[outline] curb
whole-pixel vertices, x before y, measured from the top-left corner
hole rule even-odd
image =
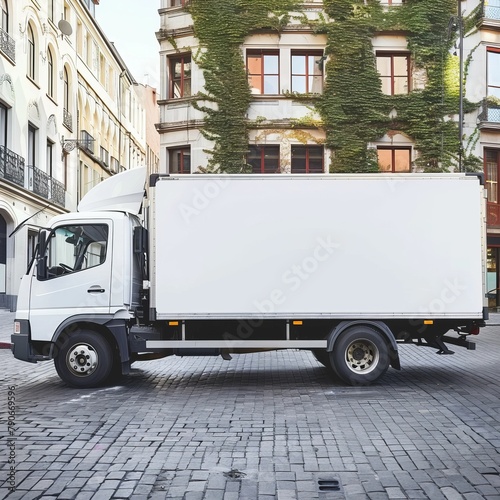
[[[13,345],[14,344],[12,344],[8,342],[0,342],[0,349],[11,349]]]

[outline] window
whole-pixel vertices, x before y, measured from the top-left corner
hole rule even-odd
[[[49,96],[53,98],[54,96],[54,66],[52,52],[50,48],[47,51],[48,74],[47,77],[48,77],[47,84],[47,92]]]
[[[28,60],[27,75],[31,80],[35,80],[35,65],[36,57],[35,42],[34,33],[31,25],[29,23],[27,28],[28,34],[28,55],[27,53]]]
[[[306,145],[304,146],[291,146],[291,173],[324,173],[323,160],[323,146]]]
[[[106,258],[108,235],[108,226],[104,224],[83,224],[85,225],[67,226],[59,227],[52,231],[48,238],[47,253],[47,278],[49,279],[95,267],[104,263]]]
[[[279,94],[279,51],[247,51],[247,69],[249,85],[253,94]]]
[[[500,166],[500,150],[490,149],[485,149],[485,154],[484,158],[485,166],[485,171],[487,195],[487,201],[490,203],[498,203],[498,174]]]
[[[183,56],[170,57],[169,60],[170,82],[169,87],[169,99],[188,97],[191,96],[191,55],[181,55]]]
[[[389,95],[404,94],[410,92],[410,59],[409,54],[401,53],[385,53],[377,52],[376,59],[378,72],[379,72],[382,84],[382,93]]]
[[[36,166],[36,154],[37,130],[32,124],[28,124],[28,166]]]
[[[4,105],[0,103],[0,147],[6,147],[7,145],[7,134],[8,126],[7,128],[8,116],[8,108]]]
[[[249,152],[247,158],[247,163],[252,166],[252,173],[280,173],[280,147],[276,145],[271,146],[269,145],[258,146],[249,146]]]
[[[323,56],[322,52],[292,52],[291,61],[291,88],[293,92],[304,93],[321,93],[323,80]]]
[[[52,141],[48,140],[47,140],[46,161],[46,172],[51,178],[53,175],[54,148],[54,144]]]
[[[379,169],[382,172],[411,172],[411,147],[377,147]]]
[[[80,146],[88,152],[89,152],[94,155],[94,137],[89,134],[86,130],[82,130],[80,134]]]
[[[185,6],[187,4],[189,0],[169,0],[169,7],[181,6]]]
[[[488,96],[494,96],[500,98],[500,48],[493,48],[489,47],[487,50],[487,68],[488,74],[487,78],[488,86]]]
[[[109,152],[105,148],[101,146],[100,149],[100,158],[105,165],[108,166],[109,166]]]
[[[7,33],[9,32],[8,25],[8,20],[9,22],[8,15],[8,9],[7,5],[6,0],[1,0],[2,15],[1,24],[2,22],[1,27],[3,31]]]
[[[186,174],[192,173],[191,172],[190,147],[183,148],[173,149],[168,150],[169,156],[169,173]]]
[[[54,0],[48,0],[48,16],[51,21],[54,21],[55,17],[55,4]]]
[[[70,100],[69,79],[67,68],[65,67],[63,71],[63,106],[66,111],[69,111]]]

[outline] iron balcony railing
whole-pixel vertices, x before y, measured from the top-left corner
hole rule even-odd
[[[35,166],[28,165],[27,170],[27,177],[26,182],[28,189],[36,194],[57,204],[64,207],[65,205],[65,189],[63,184],[52,177]]]
[[[68,110],[64,108],[63,111],[63,125],[70,131],[74,130],[73,129],[72,119],[72,115]]]
[[[34,166],[29,165],[25,166],[25,159],[4,146],[0,146],[0,178],[6,180],[34,193],[63,207],[65,206],[65,188],[64,184]]]
[[[481,109],[478,116],[480,122],[500,123],[500,104],[494,103],[484,98],[481,105]]]
[[[4,146],[0,146],[0,177],[16,184],[24,188],[25,174],[25,159],[13,152]]]
[[[496,20],[500,21],[500,0],[483,0],[483,15],[485,19]]]
[[[15,41],[5,30],[0,28],[0,51],[6,55],[12,62],[15,62]]]

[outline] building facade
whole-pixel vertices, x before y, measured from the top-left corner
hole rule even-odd
[[[498,182],[500,166],[500,0],[418,0],[382,0],[378,2],[323,0],[304,0],[298,9],[293,1],[277,0],[259,17],[249,1],[245,15],[253,18],[253,24],[245,25],[245,17],[238,18],[234,10],[222,11],[219,3],[209,0],[162,0],[158,33],[162,74],[159,131],[161,135],[160,168],[165,172],[186,173],[215,170],[235,172],[241,159],[241,171],[260,173],[292,173],[482,171],[485,175],[488,197],[488,289],[500,288],[500,207]],[[232,123],[241,136],[239,144],[220,123]],[[224,155],[224,142],[229,141],[240,160]],[[225,54],[216,52],[217,31],[225,42]],[[235,118],[239,108],[233,95],[242,95],[241,119]],[[497,293],[491,292],[490,306],[497,306]],[[231,44],[239,44],[237,52],[231,52]],[[239,72],[243,75],[239,80],[233,75]]]
[[[51,216],[75,209],[82,196],[98,182],[122,170],[146,164],[146,112],[136,83],[113,44],[109,42],[94,18],[97,0],[1,0],[2,20],[0,43],[0,307],[15,308],[18,286],[35,249],[38,228],[46,226]],[[25,221],[25,225],[10,237],[14,230]]]

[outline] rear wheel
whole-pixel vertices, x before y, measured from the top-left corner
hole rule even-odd
[[[336,341],[330,354],[331,365],[339,378],[351,385],[368,385],[375,381],[386,372],[390,364],[389,351],[387,344],[381,333],[368,326],[358,325],[350,328],[343,332]]]
[[[87,330],[78,330],[72,334],[66,339],[56,355],[54,362],[57,373],[62,380],[69,385],[75,387],[84,388],[95,387],[101,385],[107,381],[112,370],[113,364],[113,353],[111,347],[104,337],[95,332]]]

